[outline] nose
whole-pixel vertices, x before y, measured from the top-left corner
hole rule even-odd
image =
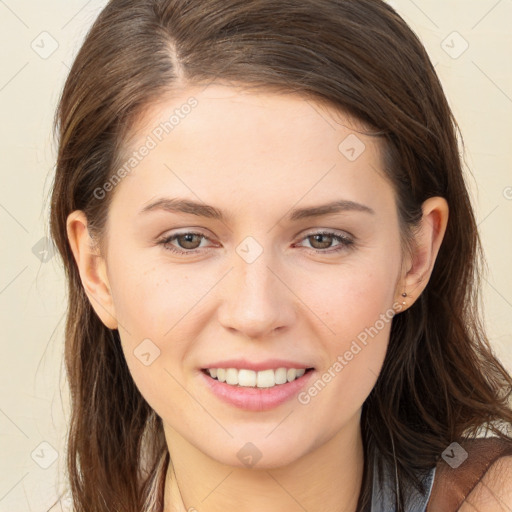
[[[228,330],[251,339],[263,339],[273,336],[278,329],[283,330],[293,324],[295,318],[294,295],[287,284],[286,274],[271,256],[270,251],[263,251],[256,260],[249,263],[237,254],[234,254],[232,269],[226,277],[222,291],[222,302],[218,310],[218,319],[221,325]]]

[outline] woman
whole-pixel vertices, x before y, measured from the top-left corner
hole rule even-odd
[[[52,197],[51,230],[65,265],[70,288],[66,336],[66,364],[73,399],[68,445],[68,469],[75,511],[287,510],[378,511],[507,510],[511,505],[511,378],[491,352],[476,307],[480,246],[475,220],[462,173],[454,120],[434,70],[421,43],[396,12],[382,1],[111,0],[94,23],[71,69],[58,109],[59,153]]]

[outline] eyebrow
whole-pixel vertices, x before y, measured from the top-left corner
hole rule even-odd
[[[187,199],[175,198],[158,198],[142,208],[139,213],[141,214],[153,211],[161,210],[178,213],[192,214],[201,217],[209,218],[225,222],[232,217],[216,207],[203,203]],[[292,222],[308,218],[313,218],[348,211],[354,211],[375,214],[373,209],[365,205],[349,200],[337,200],[324,204],[310,207],[293,209],[285,216],[285,220]]]

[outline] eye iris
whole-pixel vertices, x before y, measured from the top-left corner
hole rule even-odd
[[[324,234],[315,234],[317,235],[313,235],[309,238],[313,238],[316,242],[318,237],[321,237],[319,238],[325,237],[329,240],[326,242],[321,243],[322,247],[316,247],[314,248],[324,249],[329,247],[332,242],[332,238],[334,238],[330,235]]]
[[[179,245],[187,249],[193,249],[197,247],[191,247],[186,244],[192,243],[190,244],[194,245],[194,243],[190,241],[190,238],[196,237],[200,238],[200,235],[199,235],[192,233],[186,233],[188,234],[177,235],[177,240],[179,241]],[[182,239],[186,239],[185,244],[184,246],[182,243]]]

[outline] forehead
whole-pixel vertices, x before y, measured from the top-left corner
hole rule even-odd
[[[190,87],[161,98],[146,109],[134,127],[133,134],[128,143],[125,160],[145,146],[149,147],[117,189],[131,195],[131,204],[142,204],[159,194],[192,198],[212,204],[229,201],[234,207],[245,203],[259,201],[260,206],[277,202],[305,204],[344,198],[364,202],[386,201],[390,197],[390,188],[382,171],[380,139],[366,135],[362,124],[323,102],[318,102],[295,93],[280,93],[269,91],[248,91],[244,88],[214,84],[207,87]]]
[[[171,131],[175,134],[190,131],[196,132],[199,127],[214,124],[222,125],[227,128],[232,127],[234,131],[222,134],[223,138],[228,135],[232,137],[242,136],[249,130],[254,137],[258,128],[266,128],[258,131],[268,139],[273,134],[296,136],[304,135],[310,137],[317,131],[320,136],[327,130],[334,130],[344,127],[352,133],[362,134],[372,131],[360,121],[324,99],[277,88],[257,89],[246,86],[235,86],[216,83],[205,86],[192,86],[172,91],[163,95],[145,108],[132,127],[131,145],[139,138],[154,132],[156,139],[165,138]],[[160,124],[167,126],[167,131],[163,125],[159,131]]]

